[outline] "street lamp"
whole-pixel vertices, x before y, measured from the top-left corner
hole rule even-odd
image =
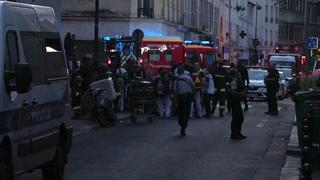
[[[263,8],[258,4],[254,5],[256,6],[256,16],[255,31],[255,40],[256,42],[257,40],[258,44],[255,45],[255,63],[257,63],[259,58],[258,53],[258,49],[259,43],[258,39],[257,38],[257,26],[258,20],[257,22],[258,16],[258,10],[260,10]]]
[[[95,18],[94,33],[94,60],[97,61],[98,61],[98,45],[99,29],[99,0],[95,0]]]

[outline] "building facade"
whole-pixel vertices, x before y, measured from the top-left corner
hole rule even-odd
[[[220,17],[221,21],[220,26],[220,43],[222,47],[223,57],[225,61],[236,63],[240,60],[249,65],[254,65],[258,63],[258,59],[263,60],[267,53],[274,51],[274,46],[278,40],[278,24],[279,10],[274,0],[251,0],[247,1],[239,0],[224,0],[220,8],[223,12]],[[260,42],[254,46],[253,39],[256,39]]]
[[[214,39],[217,35],[218,27],[218,19],[219,9],[215,0],[121,0],[117,1],[109,0],[100,1],[100,12],[99,35],[100,38],[107,35],[110,36],[128,36],[137,28],[143,30],[146,36],[179,36],[184,39],[187,40]],[[93,14],[95,1],[93,0],[63,0],[63,22],[63,26],[62,30],[65,32],[71,32],[76,35],[76,37],[82,40],[93,40],[94,28]]]
[[[292,52],[300,53],[304,53],[305,49],[305,40],[306,42],[305,35],[304,36],[305,31],[306,13],[309,11],[306,6],[306,0],[279,0],[278,3],[280,9],[279,26],[279,45],[281,48],[281,50]]]

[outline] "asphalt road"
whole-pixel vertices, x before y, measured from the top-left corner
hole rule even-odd
[[[230,140],[230,129],[231,115],[229,114],[222,118],[216,116],[212,119],[190,119],[186,137],[180,137],[178,124],[175,118],[165,120],[157,118],[151,126],[145,119],[139,119],[138,124],[134,125],[129,122],[122,122],[115,127],[95,130],[75,137],[71,153],[69,157],[69,163],[66,167],[65,180],[181,180],[279,180],[281,168],[284,163],[288,141],[290,134],[294,112],[294,106],[290,99],[279,101],[280,116],[275,117],[265,116],[266,102],[250,102],[250,110],[245,113],[245,122],[243,126],[243,133],[249,137],[245,140]],[[42,180],[40,170],[19,176],[17,180]]]

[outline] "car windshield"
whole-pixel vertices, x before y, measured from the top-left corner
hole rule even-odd
[[[284,66],[293,66],[294,64],[294,62],[282,61],[269,61],[277,67]]]
[[[248,71],[249,79],[254,80],[264,80],[268,73],[266,72],[268,71],[258,70],[250,70]]]
[[[287,78],[292,78],[292,70],[290,69],[279,69],[279,71],[283,72],[283,73],[286,79]]]
[[[286,77],[285,76],[283,72],[281,71],[279,72],[280,80],[285,80]]]

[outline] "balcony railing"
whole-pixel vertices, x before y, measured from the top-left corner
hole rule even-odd
[[[154,9],[152,8],[138,8],[138,17],[141,18],[153,18],[154,16]]]

